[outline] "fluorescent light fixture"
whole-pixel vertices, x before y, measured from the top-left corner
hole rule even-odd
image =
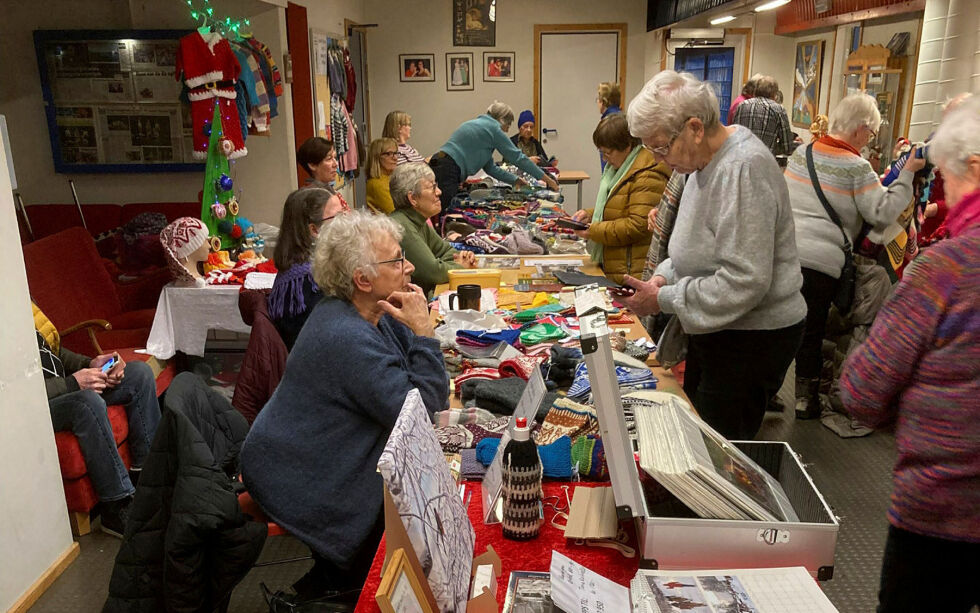
[[[782,6],[788,4],[791,0],[772,0],[754,8],[754,12],[761,12],[771,10]]]
[[[718,25],[730,22],[735,20],[735,17],[731,15],[726,15],[724,16],[715,18],[710,21],[710,25]]]

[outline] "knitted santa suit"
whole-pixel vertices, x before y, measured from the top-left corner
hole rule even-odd
[[[228,158],[233,159],[245,156],[247,152],[241,130],[236,98],[235,84],[241,68],[227,41],[216,33],[202,34],[195,32],[183,37],[180,41],[176,62],[175,77],[179,81],[182,77],[189,90],[188,97],[190,101],[193,126],[193,157],[204,160],[207,156],[211,123],[215,104],[220,105],[223,137],[229,138],[234,147]]]

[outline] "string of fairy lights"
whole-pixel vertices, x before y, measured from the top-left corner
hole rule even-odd
[[[239,34],[247,33],[250,29],[250,20],[245,17],[238,19],[227,16],[223,18],[215,16],[210,0],[185,0],[190,12],[190,17],[196,22],[203,19],[204,25],[209,26],[218,33],[227,38],[237,38]]]

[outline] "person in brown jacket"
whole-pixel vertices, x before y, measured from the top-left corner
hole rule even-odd
[[[579,210],[573,215],[574,219],[591,224],[587,230],[579,230],[576,234],[589,240],[588,248],[593,261],[599,263],[609,280],[621,283],[624,274],[638,275],[642,272],[652,236],[647,223],[648,213],[658,205],[672,171],[664,162],[656,162],[652,154],[643,147],[639,140],[630,135],[626,117],[621,112],[602,118],[593,134],[593,142],[607,162],[600,181],[595,208]]]

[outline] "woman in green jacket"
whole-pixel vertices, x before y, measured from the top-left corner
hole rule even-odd
[[[643,148],[639,140],[630,135],[626,117],[621,113],[614,113],[602,119],[593,134],[593,140],[606,162],[601,178],[595,208],[577,211],[573,216],[575,220],[592,223],[588,229],[575,232],[581,237],[589,240],[588,248],[593,261],[600,264],[606,276],[617,283],[621,283],[624,274],[638,275],[643,269],[652,234],[648,228],[647,217],[649,212],[658,205],[671,174],[670,168],[662,162],[657,163],[652,154]]]

